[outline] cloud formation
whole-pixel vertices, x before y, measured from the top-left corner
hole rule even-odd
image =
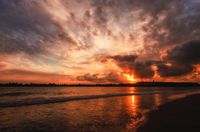
[[[200,31],[200,4],[199,0],[154,0],[154,2],[147,0],[87,0],[83,1],[77,0],[1,0],[0,3],[0,75],[4,73],[1,71],[8,70],[13,72],[12,76],[20,73],[15,71],[15,69],[23,71],[29,70],[37,72],[56,73],[73,76],[78,83],[91,82],[126,82],[123,73],[133,73],[138,79],[142,78],[151,80],[168,79],[181,81],[190,80],[188,81],[198,80],[199,59]],[[27,77],[31,78],[31,74],[24,74],[19,78]]]
[[[198,40],[194,40],[176,47],[169,51],[168,50],[168,54],[165,58],[165,61],[170,63],[170,65],[166,65],[163,63],[158,65],[158,71],[161,75],[161,76],[165,77],[174,76],[179,76],[191,73],[195,68],[194,66],[197,64],[200,64],[200,41]]]
[[[138,60],[138,59],[137,55],[118,55],[116,56],[108,57],[108,59],[110,58],[114,60],[119,67],[126,73],[126,72],[131,73],[133,73],[136,77],[141,78],[150,78],[154,76],[154,72],[152,67],[153,63],[153,60],[152,62],[150,61],[144,61]]]
[[[45,14],[38,6],[36,2],[30,1],[20,0],[22,1],[14,0],[2,0],[0,3],[1,8],[0,9],[0,20],[1,18],[0,25],[0,53],[9,54],[13,54],[22,52],[28,54],[36,54],[42,52],[44,52],[45,48],[49,46],[47,41],[53,41],[54,34],[58,34],[58,30],[57,29],[51,22],[47,14]]]
[[[117,73],[111,72],[107,74],[89,74],[89,73],[79,76],[77,76],[77,80],[92,83],[117,83],[125,81],[124,79],[120,77]]]
[[[194,40],[181,45],[179,45],[175,47],[168,51],[166,56],[165,56],[163,60],[158,61],[154,60],[147,60],[149,61],[143,60],[143,61],[138,59],[136,55],[126,55],[122,56],[118,55],[119,56],[107,57],[114,60],[118,66],[124,70],[124,72],[128,71],[134,73],[136,77],[143,78],[153,78],[155,74],[156,70],[152,67],[157,65],[157,70],[160,76],[163,77],[173,77],[185,75],[192,73],[195,69],[195,65],[200,64],[200,41],[198,40]]]

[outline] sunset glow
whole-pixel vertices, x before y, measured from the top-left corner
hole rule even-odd
[[[15,82],[66,83],[126,83],[127,81],[133,83],[142,80],[149,81],[153,80],[160,81],[185,81],[200,82],[199,72],[200,56],[200,30],[198,26],[200,21],[199,13],[200,11],[200,4],[198,0],[171,1],[157,0],[161,5],[159,6],[152,4],[147,0],[142,1],[136,0],[87,0],[83,1],[77,0],[5,0],[0,3],[0,38],[0,83]],[[131,74],[120,75],[122,73],[128,73],[133,70],[135,75]]]
[[[200,0],[0,0],[0,132],[38,132],[42,131],[57,132],[113,132],[117,131],[122,132],[171,132],[179,130],[181,132],[200,129],[200,104],[200,53]]]
[[[131,83],[136,83],[137,81],[137,80],[134,76],[133,74],[123,74],[124,76],[127,80],[128,81]]]

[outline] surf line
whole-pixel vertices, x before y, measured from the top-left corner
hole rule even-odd
[[[0,102],[0,108],[11,107],[15,107],[31,105],[38,105],[45,104],[56,103],[72,101],[85,100],[93,99],[108,98],[122,96],[126,96],[139,95],[143,95],[160,94],[164,94],[164,93],[158,92],[143,92],[141,93],[128,93],[112,94],[95,95],[87,96],[78,96],[64,97],[60,97],[44,98],[37,98],[27,99],[11,101],[4,101]],[[166,93],[165,94],[170,93],[168,92],[164,92]]]

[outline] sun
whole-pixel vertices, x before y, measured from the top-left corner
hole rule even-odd
[[[137,79],[133,76],[135,75],[131,74],[124,73],[123,75],[126,79],[127,80],[132,83],[138,82],[137,81]]]

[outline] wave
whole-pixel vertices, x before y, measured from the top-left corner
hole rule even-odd
[[[150,92],[134,93],[128,93],[112,94],[95,95],[85,96],[78,96],[62,97],[57,97],[41,98],[37,98],[25,99],[10,101],[1,101],[0,103],[0,107],[4,107],[2,108],[9,107],[16,107],[20,106],[35,105],[45,104],[56,103],[72,101],[85,100],[93,99],[106,98],[116,97],[120,96],[124,96],[141,95],[146,95],[157,94],[161,94],[178,93],[183,93],[183,91],[181,92]]]
[[[38,93],[24,92],[11,92],[9,93],[0,93],[0,97],[9,96],[22,96],[29,95],[38,94]]]

